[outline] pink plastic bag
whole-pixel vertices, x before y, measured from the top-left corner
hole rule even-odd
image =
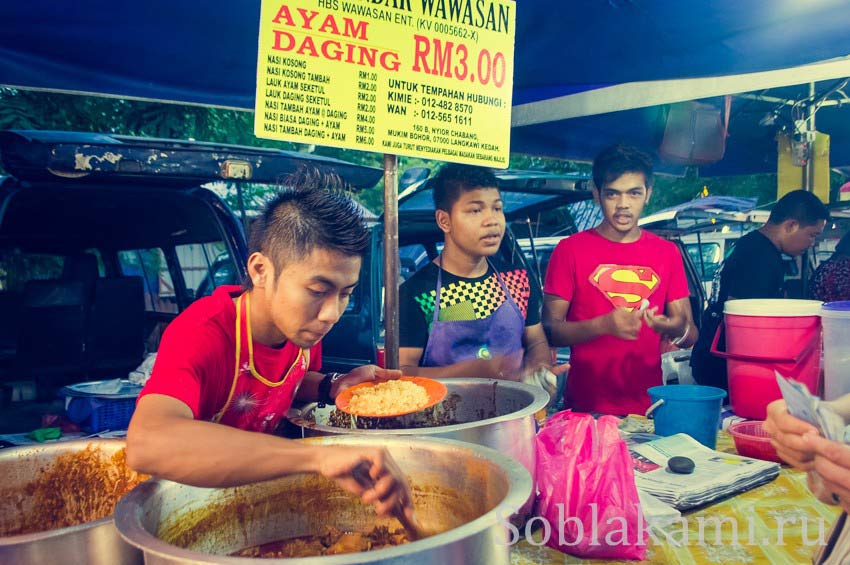
[[[634,476],[631,457],[617,430],[619,420],[612,416],[603,416],[596,420],[590,415],[565,411],[552,416],[537,436],[537,514],[547,522],[551,531],[546,545],[572,555],[587,558],[645,560],[647,526],[641,511]]]

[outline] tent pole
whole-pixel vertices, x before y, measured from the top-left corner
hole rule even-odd
[[[384,175],[384,244],[383,261],[384,271],[385,368],[396,369],[399,365],[399,261],[398,236],[398,156],[390,154],[385,154],[383,159]]]
[[[814,192],[814,177],[815,165],[814,161],[816,157],[814,149],[814,142],[813,138],[811,144],[808,149],[809,154],[802,171],[803,176],[802,180],[804,189],[809,192]],[[815,116],[817,108],[815,101],[815,83],[809,83],[809,102],[807,108],[807,132],[815,132]]]
[[[803,169],[803,185],[805,190],[809,192],[815,192],[815,181],[814,183],[816,153],[814,150],[814,138],[813,136],[809,150],[809,156]],[[817,103],[815,99],[815,83],[809,83],[809,103],[807,107],[807,131],[812,132],[815,137],[816,133],[815,117],[817,109]],[[809,250],[806,250],[801,256],[800,270],[801,284],[801,294],[800,298],[807,298],[808,294],[809,264]]]
[[[701,278],[704,282],[706,274],[705,271],[705,267],[703,255],[703,250],[702,245],[701,234],[698,230],[697,235],[698,248],[700,263],[701,274]]]
[[[536,249],[535,240],[534,242],[535,237],[532,231],[531,222],[530,217],[526,217],[526,221],[532,255],[536,271],[540,280],[542,285],[544,276],[545,274],[540,272],[541,266],[539,257]]]

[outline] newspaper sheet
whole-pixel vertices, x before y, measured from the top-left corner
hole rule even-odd
[[[748,490],[772,480],[778,476],[780,466],[776,463],[711,450],[684,433],[630,446],[634,464],[636,485],[638,489],[649,493],[679,510],[685,510],[699,506]],[[693,474],[677,474],[667,469],[667,461],[674,456],[685,456],[695,463]]]

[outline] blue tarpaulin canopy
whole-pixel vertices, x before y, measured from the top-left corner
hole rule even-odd
[[[612,142],[629,142],[652,152],[657,157],[671,103],[749,92],[750,96],[732,98],[725,157],[720,162],[699,168],[703,176],[776,171],[776,136],[779,127],[793,132],[792,114],[799,114],[810,95],[809,83],[815,83],[815,99],[841,85],[835,80],[850,76],[850,35],[845,32],[850,19],[850,4],[841,1],[799,2],[784,0],[773,2],[730,1],[694,2],[669,1],[583,0],[550,7],[533,2],[534,8],[519,4],[511,151],[584,160],[590,160],[599,149]],[[816,113],[816,129],[831,135],[831,164],[850,164],[850,115],[840,103],[850,102],[839,87]],[[661,170],[679,174],[684,168],[658,159]],[[760,125],[766,114],[778,113],[775,123]],[[722,101],[715,98],[706,101],[722,108]]]
[[[740,197],[717,195],[713,195],[696,199],[666,208],[656,213],[657,214],[672,212],[676,213],[680,216],[687,216],[688,212],[708,214],[713,213],[741,212],[750,210],[756,207],[757,202],[757,198],[753,197]]]
[[[809,103],[816,100],[815,130],[831,135],[830,162],[833,167],[850,165],[850,114],[845,106],[850,103],[845,88],[850,71],[850,59],[780,70],[733,76],[625,83],[514,106],[511,149],[516,152],[588,160],[602,147],[614,142],[628,142],[653,153],[662,172],[682,174],[684,166],[661,159],[657,153],[667,126],[671,104],[699,98],[702,102],[719,109],[724,106],[723,94],[733,94],[730,99],[728,128],[723,159],[700,167],[701,176],[775,172],[777,167],[777,132],[793,134],[800,124],[796,120],[806,117]],[[773,86],[792,83],[801,83],[790,86]],[[812,82],[803,83],[808,76]]]
[[[769,215],[769,211],[761,209],[756,210],[757,198],[752,198],[713,195],[699,198],[670,207],[641,218],[639,224],[655,233],[672,236],[719,231],[724,225],[735,224],[743,228],[745,224],[764,223]]]
[[[822,91],[832,87],[833,79],[850,75],[848,63],[807,73],[793,71],[768,77],[761,74],[850,55],[850,4],[841,0],[800,0],[684,2],[680,0],[572,0],[568,2],[518,1],[515,59],[513,151],[587,160],[600,146],[615,140],[630,141],[654,150],[669,102],[816,81]],[[259,1],[151,0],[139,3],[80,0],[59,3],[35,0],[0,2],[0,85],[253,109]],[[751,127],[763,113],[754,100],[733,101],[726,158],[709,171],[723,173],[771,170],[776,164],[771,128]],[[833,118],[825,107],[818,115],[818,129],[832,134],[833,164],[850,164],[850,118]]]

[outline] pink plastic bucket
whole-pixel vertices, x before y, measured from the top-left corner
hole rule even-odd
[[[724,308],[724,322],[726,329],[726,352],[716,351],[720,328],[712,346],[712,353],[726,359],[731,407],[737,416],[762,420],[766,418],[766,405],[782,397],[773,371],[802,383],[814,394],[818,395],[821,371],[820,362],[821,339],[820,302],[807,300],[774,299],[728,300]]]

